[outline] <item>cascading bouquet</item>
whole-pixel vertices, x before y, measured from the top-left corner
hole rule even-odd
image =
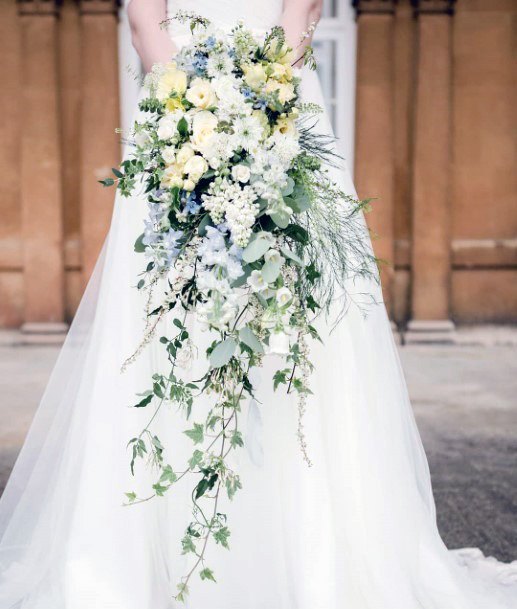
[[[128,443],[132,451],[131,472],[137,459],[150,460],[158,472],[149,497],[127,493],[128,503],[136,503],[166,494],[185,478],[192,480],[192,519],[181,542],[183,553],[192,554],[192,567],[178,584],[177,600],[185,600],[192,575],[197,571],[203,580],[216,580],[213,572],[205,562],[209,539],[228,549],[230,530],[220,506],[223,493],[231,500],[242,485],[238,473],[230,468],[226,457],[244,444],[238,417],[243,401],[254,396],[249,370],[260,366],[269,353],[280,355],[283,363],[270,380],[276,390],[281,385],[298,397],[298,436],[303,456],[310,463],[302,425],[312,367],[308,341],[319,336],[312,322],[318,312],[328,310],[337,293],[345,294],[347,281],[359,276],[376,278],[376,267],[361,214],[369,202],[352,199],[333,182],[324,166],[333,163],[332,140],[316,132],[318,106],[300,103],[299,82],[293,62],[313,63],[310,46],[299,59],[286,44],[283,28],[276,27],[259,39],[240,23],[230,33],[218,31],[202,17],[182,15],[191,21],[192,39],[169,64],[155,66],[144,82],[148,96],[139,103],[142,117],[134,126],[134,153],[103,184],[116,185],[126,197],[138,187],[145,191],[149,210],[143,233],[136,239],[135,249],[146,257],[147,263],[136,288],[147,292],[147,327],[140,345],[123,367],[131,363],[161,328],[168,333],[160,338],[170,363],[168,373],[156,372],[135,407],[153,409],[148,425]],[[172,465],[167,450],[151,427],[158,411],[169,403],[180,408],[191,425],[183,432],[194,442],[189,462]],[[198,353],[187,331],[186,316],[193,316],[214,338],[206,352],[207,369],[201,380],[186,381],[188,365]],[[212,406],[200,421],[196,407],[196,397],[209,395]],[[157,285],[165,295],[156,300]]]

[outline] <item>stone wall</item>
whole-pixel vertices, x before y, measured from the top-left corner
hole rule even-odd
[[[409,324],[410,334],[448,337],[456,322],[517,321],[517,231],[515,46],[517,5],[513,0],[354,0],[358,23],[356,150],[356,180],[360,195],[377,197],[369,222],[378,236],[373,243],[378,255],[388,261],[383,271],[386,301],[391,315],[398,324]],[[97,183],[119,159],[119,139],[114,130],[119,125],[116,0],[0,0],[0,116],[0,165],[3,177],[0,199],[0,327],[24,327],[30,331],[60,330],[72,318],[108,227],[114,191],[104,191]]]
[[[453,330],[453,322],[517,321],[517,231],[515,42],[517,19],[517,4],[512,0],[356,0],[358,27],[358,60],[356,142],[356,180],[360,195],[378,197],[369,226],[380,236],[373,243],[379,256],[393,263],[384,268],[384,290],[390,313],[399,324],[409,324],[409,336],[427,334],[444,337]]]

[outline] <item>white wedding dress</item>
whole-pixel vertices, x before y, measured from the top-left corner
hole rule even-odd
[[[273,394],[269,375],[275,364],[267,362],[258,380],[260,404],[250,403],[244,408],[245,447],[234,454],[244,487],[224,510],[229,516],[231,551],[210,545],[207,560],[215,573],[217,584],[194,579],[186,606],[194,609],[517,609],[517,564],[503,565],[473,550],[451,554],[439,537],[427,462],[414,421],[390,326],[383,305],[372,305],[365,319],[354,305],[331,335],[320,320],[325,345],[315,344],[311,358],[316,365],[305,426],[313,467],[308,469],[300,454],[296,436],[296,406],[281,390]],[[132,507],[122,507],[123,492],[147,487],[152,473],[141,467],[131,478],[126,442],[140,431],[148,413],[130,407],[136,393],[147,389],[149,376],[161,365],[163,345],[152,343],[123,375],[119,372],[121,363],[134,349],[142,336],[144,303],[134,284],[144,259],[132,250],[146,212],[145,197],[117,198],[109,236],[49,383],[27,439],[0,504],[0,609],[170,609],[181,606],[172,599],[191,559],[181,555],[180,540],[190,518],[190,487],[179,485],[162,498]],[[224,28],[239,19],[261,31],[279,22],[282,0],[173,0],[171,10],[182,8],[204,14]],[[184,461],[190,454],[191,443],[182,433],[187,424],[172,407],[158,418],[155,426],[171,451],[170,459]],[[306,71],[303,76],[303,95],[308,101],[323,102],[316,74]],[[381,297],[377,284],[351,286],[351,291]],[[350,177],[344,171],[335,174],[346,192],[355,193]],[[189,34],[177,24],[171,32],[179,46]],[[331,131],[325,115],[320,121],[321,131]],[[192,331],[199,341],[207,341],[190,323]]]

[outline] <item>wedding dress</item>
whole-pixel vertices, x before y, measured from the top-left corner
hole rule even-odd
[[[305,427],[313,467],[309,469],[300,456],[296,435],[296,406],[282,391],[272,392],[270,377],[275,365],[266,363],[257,382],[260,404],[252,401],[244,407],[245,447],[234,454],[244,487],[226,508],[231,530],[230,551],[214,545],[207,553],[218,583],[194,581],[186,606],[194,609],[517,609],[517,566],[499,564],[474,551],[448,552],[439,536],[427,462],[414,421],[390,326],[382,304],[370,306],[366,317],[353,305],[332,334],[320,319],[324,345],[314,344],[311,360],[317,365],[311,383],[314,395],[308,404]],[[143,259],[132,248],[146,212],[145,197],[134,196],[128,200],[117,197],[108,239],[54,370],[31,429],[0,504],[0,609],[170,609],[181,606],[172,600],[189,559],[181,554],[179,542],[190,519],[190,490],[179,485],[161,499],[123,508],[123,492],[148,485],[150,472],[140,468],[135,478],[130,475],[126,445],[147,419],[141,409],[128,408],[161,362],[162,346],[153,341],[123,375],[119,367],[140,341],[144,324],[142,295],[133,287]],[[259,31],[279,22],[282,0],[173,0],[170,11],[180,8],[201,13],[223,28],[240,18]],[[190,455],[183,417],[172,409],[161,413],[155,424],[176,455]],[[316,74],[306,71],[303,75],[303,96],[308,100],[323,103]],[[351,291],[381,298],[377,284],[351,286]],[[188,32],[177,23],[170,30],[178,46],[188,39]],[[346,192],[355,193],[350,177],[343,170],[335,175]],[[319,129],[330,133],[328,118],[321,117]],[[207,341],[191,321],[190,328],[199,341]]]

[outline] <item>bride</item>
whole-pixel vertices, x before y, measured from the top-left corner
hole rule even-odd
[[[252,400],[243,409],[245,447],[235,457],[244,486],[237,499],[225,507],[232,530],[230,552],[216,544],[208,550],[217,583],[192,579],[186,606],[196,609],[517,609],[517,568],[484,558],[478,550],[448,552],[439,536],[427,462],[413,417],[385,308],[375,304],[365,317],[353,306],[332,333],[319,321],[323,344],[313,346],[311,354],[316,367],[311,383],[313,394],[307,406],[305,428],[312,469],[300,457],[296,435],[297,413],[288,396],[272,392],[267,363],[257,380],[259,404]],[[181,553],[179,542],[189,521],[190,492],[180,485],[162,498],[123,508],[123,492],[148,485],[149,471],[130,476],[126,444],[146,423],[145,409],[126,409],[160,363],[160,345],[153,339],[123,375],[119,366],[138,344],[144,328],[142,298],[132,285],[142,265],[132,246],[146,212],[145,196],[133,196],[126,201],[117,196],[110,233],[0,504],[0,609],[170,609],[182,605],[174,600],[178,583],[191,564],[189,556]],[[298,47],[301,33],[319,18],[320,0],[171,0],[132,0],[128,8],[135,46],[147,71],[157,62],[167,62],[189,38],[188,28],[174,21],[168,32],[158,24],[180,8],[206,16],[218,27],[229,28],[239,19],[259,33],[281,23],[291,47]],[[179,454],[188,450],[179,414],[171,409],[158,413],[154,425]],[[305,100],[323,104],[317,76],[304,68],[301,91]],[[355,194],[349,176],[342,170],[334,176],[346,193]],[[363,290],[380,300],[379,286],[371,281]],[[318,130],[330,134],[327,116],[320,116]],[[206,340],[191,323],[191,333],[200,342]]]

